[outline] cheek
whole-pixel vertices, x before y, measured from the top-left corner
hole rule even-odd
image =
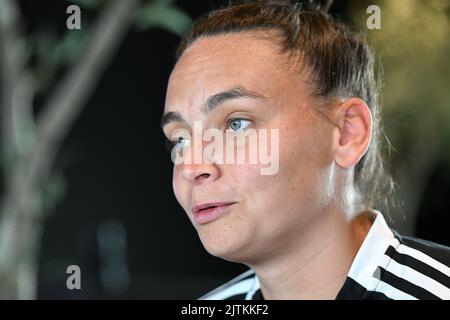
[[[330,146],[331,140],[324,128],[317,123],[310,124],[307,122],[285,131],[285,140],[280,142],[280,171],[284,174],[283,178],[284,182],[284,192],[298,198],[303,205],[318,205],[321,199],[324,187],[328,182],[328,173],[330,164],[332,160],[330,157]]]
[[[316,174],[320,171],[322,166],[321,161],[324,157],[323,152],[325,141],[318,139],[316,128],[310,125],[307,121],[298,119],[294,121],[291,119],[285,119],[284,126],[280,127],[279,156],[279,160],[280,166],[278,174],[267,179],[267,183],[274,184],[272,189],[276,187],[276,193],[274,196],[284,200],[288,199],[305,197],[312,192],[317,181]]]
[[[320,122],[309,116],[294,118],[297,121],[290,121],[288,126],[284,127],[282,133],[283,137],[280,142],[280,155],[291,167],[295,166],[301,170],[304,168],[322,167],[322,162],[326,160],[326,150],[328,149],[329,139],[321,122]]]
[[[173,172],[172,185],[175,197],[179,203],[184,209],[187,204],[188,194],[187,186],[185,182],[184,184],[182,178],[181,174],[181,170],[176,166],[174,166]]]

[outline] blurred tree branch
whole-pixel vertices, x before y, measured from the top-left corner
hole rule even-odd
[[[77,117],[98,80],[114,53],[130,25],[132,15],[137,4],[137,0],[124,1],[112,0],[100,15],[83,55],[73,66],[53,93],[34,127],[32,117],[32,100],[34,89],[33,79],[26,65],[26,58],[21,47],[25,39],[18,28],[19,12],[15,3],[10,0],[2,0],[1,5],[1,47],[3,84],[2,117],[2,145],[8,161],[14,163],[5,171],[6,181],[6,192],[2,202],[2,212],[0,226],[0,298],[35,299],[36,264],[38,245],[42,228],[42,188],[50,176],[53,163],[60,145],[74,121]],[[19,137],[24,132],[33,137],[31,144],[25,144]]]
[[[21,18],[18,6],[13,0],[1,0],[0,5],[0,48],[2,87],[1,110],[2,129],[1,160],[5,177],[5,193],[1,203],[0,232],[0,298],[19,299],[36,299],[37,259],[39,252],[40,238],[47,209],[43,206],[46,187],[57,176],[52,172],[55,159],[63,141],[78,116],[133,22],[139,4],[139,0],[113,0],[106,2],[105,8],[102,9],[79,59],[74,63],[51,94],[39,117],[35,120],[33,114],[33,101],[34,95],[39,86],[32,71],[27,67],[28,54],[26,49],[27,39],[18,26]],[[168,4],[172,1],[157,1]],[[157,22],[146,26],[157,25]]]

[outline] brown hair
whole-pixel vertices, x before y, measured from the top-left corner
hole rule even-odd
[[[378,87],[374,71],[374,58],[363,38],[332,18],[323,6],[292,1],[255,1],[230,2],[226,7],[210,12],[196,20],[190,31],[186,34],[177,50],[177,60],[197,38],[229,33],[244,32],[253,33],[258,30],[275,31],[275,40],[281,47],[283,52],[294,58],[300,68],[306,67],[310,76],[311,92],[314,96],[328,100],[341,97],[359,97],[366,102],[371,111],[373,123],[371,143],[368,150],[355,167],[353,181],[361,201],[360,205],[365,209],[374,208],[387,211],[391,202],[390,196],[394,191],[394,182],[386,170],[381,151],[381,142],[379,138],[382,131],[380,120],[380,109],[378,101]]]

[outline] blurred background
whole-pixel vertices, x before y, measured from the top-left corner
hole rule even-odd
[[[210,256],[203,248],[192,226],[173,195],[171,186],[172,164],[164,146],[159,120],[163,111],[166,85],[174,62],[174,53],[181,36],[196,17],[221,5],[224,1],[116,0],[56,0],[32,1],[0,0],[0,271],[0,298],[43,299],[162,299],[196,298],[248,268]],[[386,136],[386,156],[397,184],[396,207],[383,213],[390,217],[390,225],[401,232],[450,246],[450,44],[449,40],[450,0],[394,0],[335,1],[331,8],[331,14],[364,33],[375,51],[384,71],[383,102],[383,119]],[[367,7],[374,4],[381,8],[381,29],[368,30],[366,26]],[[78,265],[81,270],[81,290],[67,290],[68,265]],[[66,11],[72,3],[80,6],[80,29],[69,30],[66,23],[75,11]],[[69,20],[76,27],[77,20]]]

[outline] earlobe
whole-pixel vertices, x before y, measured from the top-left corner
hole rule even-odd
[[[367,151],[371,141],[372,119],[370,111],[366,103],[362,100],[358,98],[351,98],[340,105],[341,113],[340,111],[341,118],[339,119],[340,127],[335,129],[334,135],[335,151],[335,159],[338,164],[345,168],[350,168],[357,164]]]

